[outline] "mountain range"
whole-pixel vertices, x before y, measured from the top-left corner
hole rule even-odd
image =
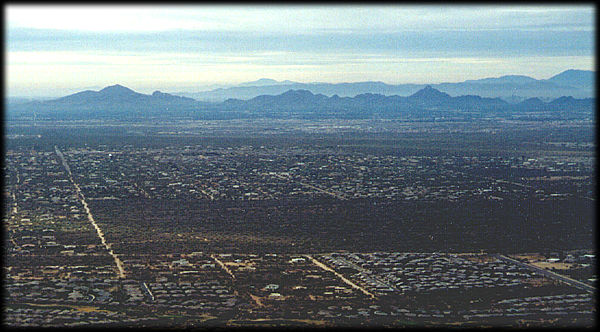
[[[139,93],[121,85],[116,84],[97,91],[87,90],[56,99],[27,102],[8,103],[7,109],[9,117],[14,116],[25,116],[35,114],[43,117],[56,118],[90,119],[99,118],[136,118],[152,116],[171,116],[180,117],[196,110],[206,104],[191,98],[173,95],[156,91],[150,95]]]
[[[107,109],[124,106],[128,107],[145,108],[149,107],[158,108],[165,108],[171,106],[180,107],[196,107],[198,102],[191,98],[173,95],[156,91],[149,95],[139,93],[118,84],[117,85],[109,86],[99,91],[95,91],[87,90],[63,97],[43,102],[39,102],[39,106],[53,106],[55,105],[75,107],[79,109],[98,108],[103,108]]]
[[[328,111],[359,111],[366,112],[373,111],[377,112],[404,109],[411,110],[422,108],[431,110],[440,108],[455,109],[489,109],[500,108],[509,104],[498,98],[485,98],[470,95],[457,97],[453,97],[430,86],[426,87],[407,97],[395,96],[388,96],[370,93],[360,94],[353,97],[340,97],[336,95],[329,97],[322,94],[314,94],[307,90],[291,90],[279,95],[262,95],[249,100],[229,99],[221,104],[223,108],[231,110],[236,109],[245,109],[258,112],[271,110],[288,111],[308,111],[313,110]]]
[[[555,99],[562,96],[572,96],[576,98],[590,98],[594,96],[594,80],[595,72],[591,71],[570,69],[547,79],[538,80],[528,76],[518,75],[508,75],[495,78],[488,78],[452,83],[426,84],[402,84],[394,85],[381,82],[331,83],[303,83],[288,81],[280,81],[264,78],[256,81],[243,83],[236,86],[197,92],[180,92],[175,94],[185,96],[204,101],[218,102],[233,98],[238,99],[249,99],[262,95],[274,95],[281,94],[289,90],[307,90],[315,94],[322,94],[328,96],[337,95],[343,97],[349,97],[365,93],[408,96],[429,85],[452,96],[469,95],[476,95],[493,98],[498,97],[507,100],[521,100],[534,97],[548,99]]]
[[[104,118],[125,119],[139,119],[158,118],[171,119],[200,118],[245,118],[249,117],[282,118],[382,118],[444,116],[462,114],[473,116],[496,113],[542,111],[549,111],[592,114],[596,102],[593,98],[578,99],[571,96],[558,98],[550,102],[545,102],[538,98],[530,98],[516,104],[511,104],[499,98],[492,98],[473,95],[452,96],[431,86],[427,86],[406,97],[396,95],[386,96],[381,94],[363,93],[353,97],[327,96],[323,94],[315,94],[307,90],[289,90],[279,95],[261,95],[247,100],[231,99],[218,103],[209,103],[157,91],[149,95],[139,93],[120,85],[113,85],[97,91],[88,90],[52,100],[21,103],[7,106],[9,118],[26,118],[34,115],[39,118],[62,119],[100,119]]]
[[[222,103],[217,104],[219,109],[227,111],[242,110],[267,116],[272,116],[283,113],[288,114],[293,113],[306,115],[332,117],[389,117],[421,115],[434,115],[441,116],[464,112],[472,114],[507,113],[505,112],[565,111],[574,113],[581,112],[592,112],[596,101],[592,98],[578,99],[571,97],[560,97],[547,103],[537,98],[531,98],[515,104],[508,103],[500,98],[491,98],[474,95],[465,95],[453,97],[430,86],[426,87],[407,97],[366,93],[357,95],[353,97],[341,97],[337,95],[330,97],[320,94],[314,94],[307,90],[290,90],[279,95],[263,95],[247,100],[229,99]]]

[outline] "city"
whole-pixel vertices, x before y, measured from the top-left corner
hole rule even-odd
[[[88,140],[73,141],[50,124],[9,128],[16,133],[8,139],[5,160],[5,304],[6,324],[20,326],[451,326],[457,323],[466,326],[586,326],[594,322],[596,273],[592,239],[594,191],[593,150],[583,137],[574,143],[555,141],[540,150],[541,141],[523,142],[517,135],[491,153],[474,155],[468,151],[424,143],[418,151],[398,146],[405,139],[388,132],[373,145],[361,144],[370,130],[356,124],[350,130],[341,126],[299,136],[294,140],[232,121],[227,134],[250,136],[235,142],[189,144],[189,134],[164,134],[166,129],[140,125],[141,133],[126,133],[106,143],[93,143],[106,128],[98,127]],[[432,131],[430,125],[419,129],[424,138],[461,130],[461,124],[447,123]],[[297,122],[280,122],[282,132],[292,131]],[[483,128],[482,138],[504,128]],[[294,145],[295,141],[315,139],[314,144]],[[304,122],[303,127],[315,127],[316,123]]]

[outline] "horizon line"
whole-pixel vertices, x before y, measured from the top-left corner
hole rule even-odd
[[[38,95],[26,95],[20,94],[11,95],[7,93],[8,87],[5,91],[5,99],[10,98],[51,98],[67,96],[76,93],[86,91],[99,91],[105,88],[113,86],[121,86],[142,94],[151,94],[157,91],[173,94],[178,93],[197,93],[238,87],[242,84],[252,83],[263,80],[271,80],[277,83],[290,82],[286,84],[333,84],[331,85],[344,84],[371,83],[381,83],[394,86],[401,85],[421,85],[426,86],[430,85],[463,83],[469,81],[474,81],[486,79],[495,79],[512,76],[528,77],[540,81],[547,80],[553,77],[568,71],[586,71],[595,73],[595,70],[568,68],[547,78],[535,78],[529,75],[515,74],[508,74],[490,77],[488,76],[476,79],[469,79],[458,81],[446,81],[434,83],[391,83],[379,80],[352,81],[336,82],[327,82],[311,81],[307,82],[297,81],[293,81],[286,79],[282,80],[278,80],[267,77],[261,77],[255,80],[232,83],[221,83],[203,84],[197,85],[200,90],[192,91],[181,91],[185,88],[180,88],[176,92],[174,88],[168,88],[161,90],[156,88],[148,89],[130,88],[131,84],[122,83],[114,83],[103,86],[96,86],[76,88],[67,88],[63,90],[71,90],[75,92],[65,92],[66,94],[51,93],[46,95],[36,94]],[[209,89],[202,89],[203,85],[205,87],[214,86]],[[152,92],[146,93],[138,91],[148,91],[152,89]],[[262,87],[250,85],[246,87]],[[268,87],[273,85],[264,85]],[[289,89],[293,91],[298,89]]]

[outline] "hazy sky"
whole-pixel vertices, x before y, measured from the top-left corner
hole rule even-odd
[[[429,83],[452,82],[511,74],[528,75],[538,79],[547,78],[567,69],[594,69],[595,8],[591,6],[357,6],[207,6],[60,6],[8,5],[6,9],[6,84],[9,96],[47,96],[62,95],[84,89],[97,89],[118,83],[144,93],[160,90],[169,92],[201,90],[206,85],[246,82],[266,77],[280,80],[334,82],[381,81],[388,83]]]

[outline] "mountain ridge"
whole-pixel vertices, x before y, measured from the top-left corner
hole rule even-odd
[[[148,117],[177,118],[194,117],[201,113],[221,116],[224,112],[232,116],[275,117],[282,118],[298,116],[319,118],[324,117],[346,117],[355,118],[374,117],[423,116],[467,112],[471,114],[487,114],[517,111],[568,110],[573,112],[592,111],[595,104],[595,99],[577,99],[571,96],[562,96],[547,103],[533,97],[516,104],[511,104],[499,98],[492,98],[475,95],[464,95],[453,97],[428,85],[409,96],[387,95],[372,93],[361,93],[352,97],[328,96],[301,89],[290,89],[278,95],[262,95],[246,100],[232,98],[220,103],[209,103],[157,91],[149,95],[139,93],[121,85],[116,84],[97,91],[88,90],[51,100],[17,104],[8,109],[12,114],[16,113],[26,114],[34,112],[41,115],[64,117],[70,116],[95,118],[112,117]]]
[[[554,99],[564,95],[571,95],[578,98],[588,98],[594,96],[594,79],[595,72],[591,71],[569,69],[547,79],[536,79],[523,75],[507,75],[453,83],[419,84],[410,83],[393,85],[378,81],[372,81],[348,83],[304,83],[288,81],[279,82],[271,79],[260,79],[262,80],[278,82],[278,84],[253,86],[248,82],[235,86],[191,93],[181,92],[177,94],[200,100],[215,102],[224,101],[231,98],[238,99],[250,99],[257,96],[267,94],[280,94],[290,89],[302,89],[330,96],[337,95],[341,97],[355,96],[362,93],[377,93],[385,95],[395,95],[408,96],[429,85],[452,96],[469,95],[476,95],[493,98],[498,97],[505,99],[516,96],[520,96],[524,99],[535,97],[550,98]],[[574,87],[572,82],[578,82]]]

